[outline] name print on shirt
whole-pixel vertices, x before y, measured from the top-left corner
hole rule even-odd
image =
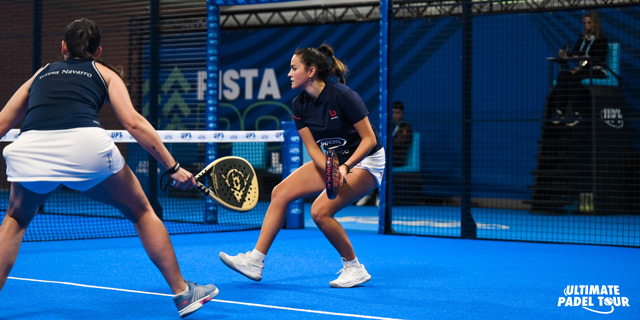
[[[81,75],[90,78],[92,77],[92,74],[88,72],[79,70],[64,69],[62,70],[51,71],[39,76],[38,79],[42,79],[46,77],[54,75],[67,74]]]

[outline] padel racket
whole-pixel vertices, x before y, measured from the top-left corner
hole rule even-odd
[[[328,149],[327,152],[325,171],[326,192],[328,199],[335,199],[342,184],[341,180],[340,182],[339,161],[337,153],[335,149]]]
[[[218,204],[230,210],[243,212],[251,210],[256,206],[259,196],[259,192],[258,181],[254,169],[248,161],[240,157],[232,156],[226,156],[218,159],[211,163],[196,175],[197,187],[203,194],[208,196],[215,200]]]

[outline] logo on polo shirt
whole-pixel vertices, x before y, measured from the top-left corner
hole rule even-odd
[[[327,138],[321,139],[315,142],[318,144],[318,145],[326,150],[340,147],[346,145],[347,141],[347,140],[343,138],[336,137],[334,138]]]

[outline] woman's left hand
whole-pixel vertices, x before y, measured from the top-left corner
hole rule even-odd
[[[340,186],[342,186],[342,184],[346,182],[346,177],[349,172],[348,173],[348,169],[346,165],[342,165],[339,167],[340,177]]]

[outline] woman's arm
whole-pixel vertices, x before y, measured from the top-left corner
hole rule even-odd
[[[135,138],[137,142],[159,162],[165,169],[169,169],[175,166],[176,162],[163,143],[153,126],[141,115],[134,108],[127,89],[121,78],[115,72],[97,62],[96,66],[107,83],[109,100],[119,121],[128,132]],[[176,180],[178,187],[192,187],[196,184],[192,174],[181,167],[177,172],[171,175],[172,179]]]
[[[362,161],[371,151],[377,143],[376,139],[375,134],[368,118],[369,117],[365,117],[354,125],[354,127],[360,136],[362,140],[353,154],[344,162],[349,168],[349,170]],[[341,174],[345,177],[348,172],[346,167],[341,165],[340,170]]]
[[[583,54],[583,52],[581,52],[580,48],[582,45],[583,39],[584,41],[583,36],[580,36],[576,42],[575,43],[572,49],[566,53],[568,57],[569,56],[582,56]]]
[[[16,91],[4,107],[0,112],[0,137],[4,136],[5,134],[23,119],[28,109],[28,104],[29,90],[34,78],[41,72],[43,68],[41,68]]]
[[[305,127],[297,131],[299,134],[312,160],[318,169],[324,172],[326,164],[326,156],[322,150],[315,141],[309,127]]]
[[[594,43],[590,51],[590,55],[593,59],[594,65],[602,65],[606,63],[608,52],[608,42],[606,38],[597,38]]]

